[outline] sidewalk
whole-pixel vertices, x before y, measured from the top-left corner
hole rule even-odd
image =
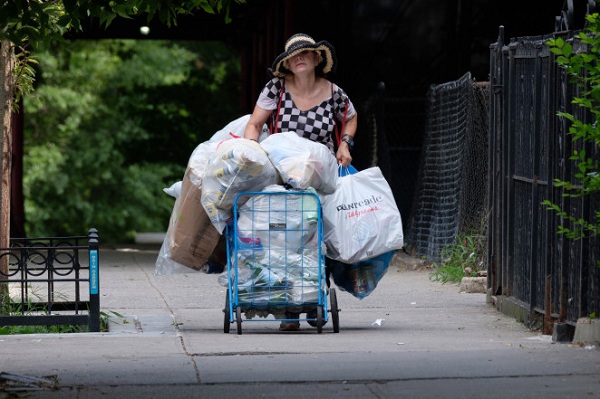
[[[597,348],[584,348],[551,342],[551,337],[527,330],[524,326],[498,312],[486,303],[485,294],[460,294],[457,285],[443,285],[430,281],[427,271],[391,267],[373,294],[361,301],[338,289],[338,302],[340,309],[340,334],[334,334],[329,322],[321,334],[304,322],[299,333],[278,332],[278,321],[243,322],[243,335],[236,335],[235,323],[228,335],[223,333],[225,289],[217,283],[218,275],[198,272],[154,277],[154,266],[159,248],[100,250],[101,311],[111,315],[110,333],[0,336],[0,372],[48,379],[51,389],[29,392],[27,397],[76,398],[125,397],[129,398],[198,397],[207,398],[250,397],[371,398],[416,397],[505,397],[510,390],[518,390],[518,397],[579,397],[570,395],[600,396],[600,354]]]

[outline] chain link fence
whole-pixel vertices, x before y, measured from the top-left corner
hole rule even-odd
[[[487,143],[488,103],[488,86],[484,84],[476,84],[469,73],[465,73],[459,80],[431,86],[427,96],[427,116],[425,124],[425,133],[416,184],[413,203],[405,241],[408,252],[431,262],[439,262],[442,249],[446,246],[454,243],[458,235],[471,234],[486,235],[486,206],[488,155]]]

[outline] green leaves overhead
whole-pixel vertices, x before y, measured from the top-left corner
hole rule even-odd
[[[108,1],[86,0],[0,0],[0,40],[6,39],[16,46],[16,53],[21,54],[17,67],[19,73],[14,92],[19,97],[32,91],[35,72],[32,66],[35,60],[29,57],[29,53],[32,49],[40,51],[48,48],[53,43],[63,41],[65,33],[71,31],[82,32],[82,20],[98,20],[103,27],[108,27],[116,17],[129,18],[136,16],[146,16],[148,22],[156,18],[163,24],[169,26],[176,25],[179,15],[191,14],[197,11],[207,12],[212,14],[225,12],[225,21],[230,23],[229,11],[232,3],[244,4],[246,0],[112,0]]]
[[[0,39],[7,39],[18,45],[27,42],[35,48],[41,45],[46,46],[53,41],[60,40],[63,34],[69,30],[82,31],[81,21],[85,19],[97,19],[103,27],[109,26],[116,17],[129,18],[135,16],[146,16],[148,21],[158,18],[166,26],[176,25],[178,16],[199,11],[215,14],[225,12],[225,21],[230,23],[229,11],[232,3],[244,4],[246,0],[114,0],[108,1],[86,0],[0,0],[1,11],[0,16]]]

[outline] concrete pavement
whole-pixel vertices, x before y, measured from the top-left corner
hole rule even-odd
[[[485,295],[459,293],[458,285],[444,285],[429,281],[428,270],[413,270],[392,266],[372,294],[361,301],[338,289],[338,302],[340,309],[340,334],[334,334],[329,322],[321,334],[304,322],[297,333],[279,333],[277,321],[243,322],[243,335],[236,335],[234,324],[229,334],[223,333],[225,289],[217,283],[218,275],[197,272],[155,277],[154,271],[158,248],[114,249],[100,248],[101,309],[111,318],[110,332],[106,333],[0,336],[0,372],[45,379],[47,385],[41,390],[0,391],[0,399],[16,394],[34,398],[230,398],[237,397],[286,398],[290,397],[331,398],[475,398],[537,398],[600,397],[600,352],[597,348],[553,343],[550,337],[530,330],[486,304]]]

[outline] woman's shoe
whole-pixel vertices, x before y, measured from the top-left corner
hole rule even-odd
[[[299,331],[300,329],[300,323],[298,322],[281,322],[279,329],[279,331]]]

